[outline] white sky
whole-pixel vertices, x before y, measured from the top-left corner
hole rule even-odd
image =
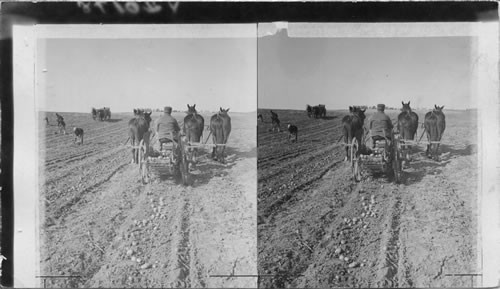
[[[39,100],[39,111],[90,112],[91,107],[111,107],[112,112],[128,112],[137,107],[160,108],[170,104],[176,110],[186,110],[186,104],[195,104],[198,110],[216,111],[220,107],[229,108],[234,112],[247,112],[256,110],[257,96],[257,60],[257,40],[253,38],[154,38],[150,39],[39,39],[37,45],[36,69]]]
[[[284,29],[277,34],[260,38],[258,46],[259,94],[258,107],[263,108],[304,109],[307,104],[326,104],[328,109],[344,109],[351,105],[375,105],[380,102],[393,107],[401,107],[401,101],[411,101],[412,107],[432,107],[436,104],[443,105],[449,109],[462,109],[477,106],[476,99],[477,72],[474,63],[478,57],[474,54],[476,42],[475,37],[432,37],[404,38],[289,38]]]

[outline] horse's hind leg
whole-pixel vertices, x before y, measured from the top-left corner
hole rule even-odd
[[[219,161],[223,164],[225,164],[224,146],[221,146],[219,149]]]
[[[216,144],[217,144],[215,140],[214,139],[214,144],[212,152],[212,158],[214,161],[218,161],[218,148]]]
[[[131,153],[132,151],[132,162],[130,163],[137,163],[135,148],[132,148]],[[136,147],[134,146],[136,146],[135,141],[135,139],[133,138],[131,138],[131,142],[132,146]]]
[[[430,133],[427,132],[427,138],[429,143],[427,145],[426,151],[426,155],[429,159],[431,156],[431,145],[430,140],[431,142]]]
[[[438,144],[435,144],[434,160],[438,162],[440,162],[439,146],[439,142]]]
[[[220,163],[225,164],[224,148],[225,147],[222,147],[218,149],[219,153],[219,159]]]

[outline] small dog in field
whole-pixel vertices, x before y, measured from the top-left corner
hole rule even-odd
[[[75,137],[74,142],[76,143],[79,138],[80,140],[79,144],[83,144],[83,142],[84,130],[81,128],[74,127],[73,132],[74,130]]]
[[[298,137],[298,130],[297,126],[290,124],[288,124],[287,129],[288,127],[289,137],[289,142],[290,140],[293,136],[295,136],[295,141],[297,141]]]

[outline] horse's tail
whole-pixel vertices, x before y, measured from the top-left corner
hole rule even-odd
[[[442,136],[442,131],[440,126],[441,124],[437,121],[435,126],[436,128],[436,141],[440,141]]]
[[[215,118],[211,125],[212,136],[213,135],[215,142],[215,144],[222,144],[224,139],[223,122],[221,118]]]
[[[434,118],[430,120],[426,128],[426,129],[428,132],[430,145],[434,148],[436,144],[431,142],[439,141],[439,136],[440,134],[436,118]]]

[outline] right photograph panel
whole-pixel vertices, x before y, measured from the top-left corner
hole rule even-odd
[[[480,183],[480,145],[478,119],[481,109],[478,99],[478,39],[468,33],[467,23],[455,28],[437,22],[421,28],[415,24],[393,26],[389,24],[373,25],[361,24],[337,25],[266,23],[259,25],[258,54],[258,249],[259,287],[301,287],[481,287]]]

